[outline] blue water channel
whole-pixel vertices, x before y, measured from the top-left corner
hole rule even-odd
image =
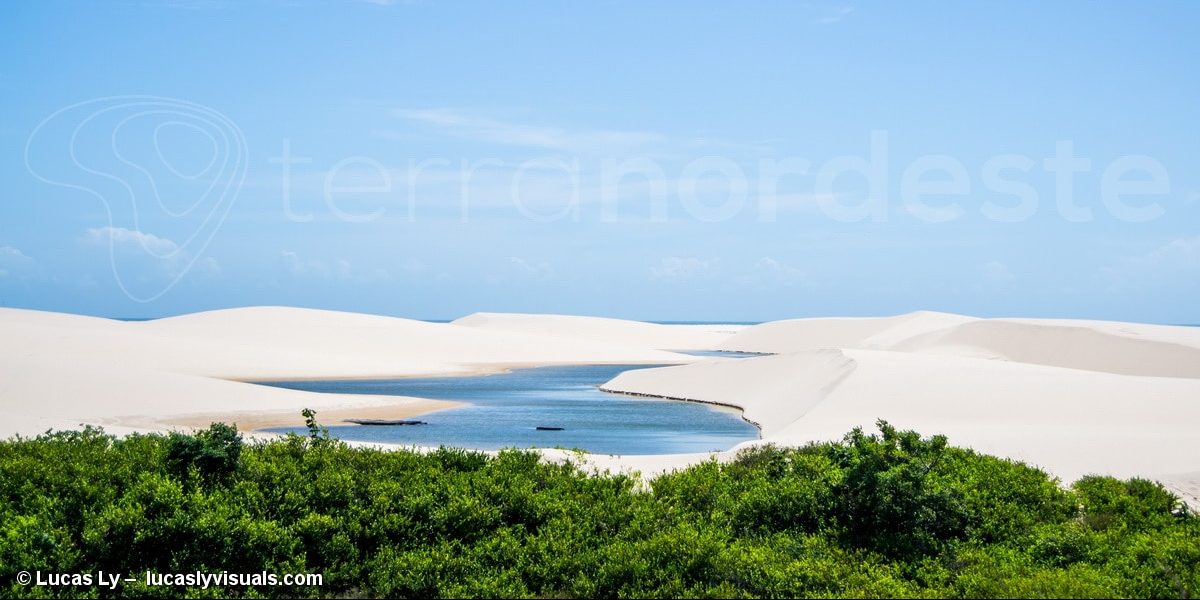
[[[741,442],[758,438],[757,428],[743,420],[738,411],[699,403],[637,397],[602,392],[597,387],[623,371],[648,367],[644,365],[579,365],[519,369],[508,373],[484,376],[294,382],[276,382],[267,385],[317,392],[410,396],[464,402],[468,405],[415,417],[426,424],[369,426],[322,422],[334,437],[346,440],[425,446],[448,446],[488,450],[507,448],[556,448],[581,449],[591,453],[632,455],[702,452],[728,449]],[[277,428],[269,431],[305,433],[302,428]],[[538,426],[563,428],[558,431],[537,430]]]

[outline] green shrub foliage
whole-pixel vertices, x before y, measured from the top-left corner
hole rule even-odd
[[[193,473],[205,482],[228,478],[237,470],[243,445],[241,436],[234,427],[221,423],[214,423],[207,429],[192,435],[173,433],[169,435],[166,445],[166,461],[167,471],[178,479],[185,480]]]
[[[878,435],[853,430],[842,441],[798,448],[756,447],[723,464],[712,460],[644,483],[629,475],[591,474],[570,464],[545,462],[532,452],[506,451],[493,455],[446,448],[427,453],[356,448],[332,440],[307,413],[310,435],[245,445],[235,429],[220,423],[193,435],[133,435],[117,439],[93,428],[0,442],[0,596],[393,597],[1194,597],[1200,594],[1200,523],[1177,499],[1153,481],[1087,477],[1067,489],[1039,469],[950,446],[944,437],[927,438],[880,423]],[[319,573],[325,577],[320,587],[145,587],[144,572]],[[123,573],[139,578],[109,593],[92,586],[51,588],[21,585],[18,571]]]

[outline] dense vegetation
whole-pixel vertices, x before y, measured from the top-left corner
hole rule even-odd
[[[1153,482],[1092,477],[1064,490],[1044,473],[1024,465],[947,446],[944,437],[928,439],[881,424],[878,436],[852,431],[842,442],[795,449],[764,448],[745,453],[729,465],[710,462],[643,484],[634,477],[589,475],[570,465],[542,463],[535,453],[510,451],[494,456],[448,449],[426,454],[350,448],[323,435],[309,414],[312,436],[246,445],[232,428],[218,424],[196,435],[134,436],[116,439],[92,428],[0,443],[0,597],[107,595],[96,587],[33,587],[16,582],[18,571],[123,573],[213,571],[325,574],[322,587],[147,588],[141,580],[121,586],[111,596],[284,596],[788,597],[793,596],[1109,597],[1188,597],[1200,594],[1200,520]]]

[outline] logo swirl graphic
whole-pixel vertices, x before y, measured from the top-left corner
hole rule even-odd
[[[116,283],[129,300],[149,304],[167,293],[195,268],[216,269],[216,261],[203,255],[233,207],[246,174],[248,159],[247,145],[241,129],[224,114],[209,107],[181,99],[153,96],[114,96],[87,100],[67,106],[47,116],[31,131],[24,150],[25,166],[38,181],[83,193],[100,201],[107,215],[107,226],[88,229],[85,241],[105,246]]]

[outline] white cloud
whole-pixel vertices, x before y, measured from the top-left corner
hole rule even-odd
[[[314,279],[331,282],[356,283],[385,283],[395,280],[387,269],[362,267],[355,265],[346,259],[329,260],[304,258],[297,253],[289,250],[283,250],[280,255],[286,271],[294,277],[308,279]]]
[[[822,10],[821,16],[817,17],[814,22],[819,25],[829,25],[839,22],[850,15],[855,11],[854,7],[844,6],[837,6]]]
[[[211,257],[205,257],[197,262],[195,267],[198,271],[198,272],[208,276],[221,276],[222,270],[217,260]]]
[[[1181,268],[1192,269],[1200,268],[1200,235],[1196,235],[1195,238],[1182,238],[1172,241],[1164,246],[1158,248],[1146,256],[1145,261],[1152,264],[1181,266]]]
[[[1200,280],[1200,236],[1175,239],[1144,254],[1129,256],[1120,258],[1101,270],[1101,274],[1109,281],[1111,289],[1115,291],[1137,289],[1167,285],[1188,284],[1195,286]]]
[[[0,278],[11,277],[27,273],[33,270],[36,266],[36,261],[22,252],[18,249],[11,246],[0,246]]]
[[[816,287],[807,274],[802,269],[771,257],[763,257],[752,263],[739,265],[733,280],[735,284],[741,287],[752,287],[763,289],[799,286],[809,288]]]
[[[755,271],[760,275],[760,279],[765,283],[784,286],[791,286],[807,283],[807,277],[801,269],[781,262],[771,257],[764,257],[755,263]]]
[[[399,118],[437,128],[455,137],[477,141],[507,145],[535,147],[559,150],[581,150],[620,147],[639,146],[663,141],[663,136],[650,132],[591,129],[571,129],[507,122],[474,115],[448,108],[426,108],[422,109],[397,109],[392,113]]]
[[[86,231],[84,238],[87,243],[102,244],[111,243],[116,246],[128,248],[134,246],[138,246],[147,253],[158,258],[167,258],[176,255],[179,251],[178,245],[172,240],[135,230],[108,226],[99,228],[91,228]]]
[[[327,264],[322,261],[304,260],[297,253],[287,250],[283,250],[280,254],[286,270],[293,275],[301,276],[316,275],[322,277],[328,277],[331,273]]]
[[[1200,236],[1176,239],[1142,256],[1126,259],[1125,264],[1137,267],[1163,267],[1193,270],[1200,268]]]
[[[213,277],[221,274],[222,270],[217,260],[211,257],[197,257],[180,247],[175,241],[146,232],[119,227],[108,226],[87,229],[82,239],[87,244],[111,247],[115,270],[120,266],[155,269],[172,278],[178,278],[190,272],[197,275]]]
[[[545,261],[532,261],[516,256],[510,256],[506,261],[493,267],[491,272],[486,275],[484,281],[489,284],[494,285],[509,281],[551,280],[554,276],[554,270],[551,264]]]
[[[650,268],[651,273],[655,278],[663,280],[684,280],[694,278],[708,273],[713,266],[713,262],[693,257],[666,257],[661,260],[659,264]]]
[[[542,261],[536,263],[532,263],[520,257],[512,256],[509,260],[510,264],[514,266],[518,271],[523,273],[536,276],[540,278],[547,279],[553,276],[553,270],[549,263]]]

